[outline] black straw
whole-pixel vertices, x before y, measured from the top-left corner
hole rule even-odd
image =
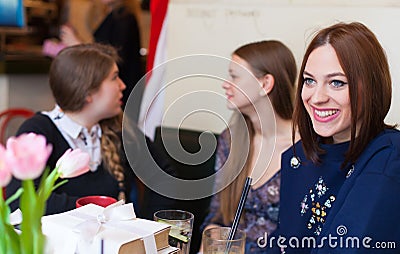
[[[252,179],[251,177],[247,177],[244,185],[240,200],[238,205],[231,229],[229,233],[227,246],[226,247],[225,253],[229,253],[230,248],[231,246],[230,241],[234,239],[240,219],[248,193],[251,185]]]

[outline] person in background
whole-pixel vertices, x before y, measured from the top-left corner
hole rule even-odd
[[[233,52],[229,69],[229,80],[223,83],[227,99],[228,108],[234,111],[228,128],[221,133],[218,142],[216,162],[216,171],[221,171],[225,168],[231,176],[238,176],[226,188],[213,196],[210,207],[210,212],[204,222],[202,227],[206,229],[217,226],[231,226],[239,201],[246,177],[253,176],[253,182],[245,204],[239,227],[247,233],[246,246],[246,253],[256,253],[261,250],[257,247],[256,240],[266,232],[271,233],[277,228],[279,206],[280,170],[280,161],[281,153],[291,146],[291,121],[293,109],[294,87],[297,74],[297,68],[293,54],[283,43],[273,40],[250,43],[242,46]],[[222,175],[217,177],[216,186],[225,180]]]
[[[377,242],[385,244],[400,242],[400,224],[398,219],[400,183],[400,132],[384,122],[391,103],[391,79],[388,62],[384,50],[371,30],[360,22],[337,23],[319,31],[312,40],[305,53],[299,75],[294,114],[294,129],[299,131],[301,140],[283,154],[281,172],[281,204],[279,218],[279,227],[275,235],[281,237],[280,243],[268,240],[266,247],[275,249],[266,253],[375,253],[396,253],[392,248],[379,248]],[[296,238],[298,245],[287,243],[290,238]]]
[[[78,34],[74,28],[74,23],[62,25],[60,31],[60,35],[61,41],[64,45],[69,46],[78,44],[95,42],[114,46],[118,51],[121,60],[118,64],[120,77],[125,84],[126,88],[123,93],[123,108],[126,105],[128,98],[136,84],[142,77],[144,73],[144,69],[141,58],[140,51],[140,45],[141,41],[139,24],[140,18],[140,4],[138,0],[97,0],[92,2],[94,10],[100,9],[98,2],[99,1],[103,4],[104,12],[91,10],[91,13],[98,13],[97,16],[90,15],[90,22],[85,22],[88,24],[96,24],[97,26],[92,35],[92,39],[87,33],[88,29],[79,29],[87,32]],[[140,101],[134,101],[131,106],[137,108],[137,114],[133,120],[137,120],[140,105]],[[99,16],[103,18],[101,22],[97,21]],[[72,4],[75,1],[84,1],[82,0],[70,0]],[[81,8],[77,6],[69,11]],[[73,14],[70,20],[74,19]],[[141,93],[143,91],[135,91]]]
[[[46,56],[53,58],[64,48],[69,45],[73,45],[81,43],[93,43],[95,40],[93,34],[106,17],[107,13],[104,4],[99,0],[64,0],[58,1],[59,11],[59,26],[56,37],[45,39],[43,43],[42,53]],[[67,45],[60,40],[60,27],[66,26],[73,31],[74,36],[69,40]]]
[[[68,148],[80,148],[90,154],[90,171],[69,181],[55,190],[48,200],[46,214],[60,213],[75,208],[75,202],[79,197],[91,195],[104,195],[113,197],[117,199],[124,199],[129,202],[129,193],[135,186],[135,177],[124,156],[121,143],[122,115],[122,92],[125,88],[125,84],[120,78],[117,63],[119,58],[116,50],[111,46],[96,44],[80,44],[63,49],[52,62],[49,74],[49,82],[56,104],[54,110],[35,113],[33,117],[25,121],[18,130],[17,135],[32,132],[44,135],[53,148],[47,164],[50,168],[54,168],[57,161]],[[14,178],[7,188],[7,196],[12,195],[20,186],[21,182]],[[19,203],[15,202],[10,206],[14,210]]]
[[[107,15],[107,12],[104,3],[100,0],[64,0],[61,5],[60,12],[60,16],[59,20],[61,26],[66,25],[73,29],[77,41],[73,44],[84,43],[92,43],[96,41],[93,35],[96,30],[103,21]]]

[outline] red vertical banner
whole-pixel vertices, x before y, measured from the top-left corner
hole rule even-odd
[[[139,120],[139,126],[142,130],[149,138],[154,139],[154,133],[157,126],[161,125],[164,105],[164,95],[162,91],[165,69],[161,64],[166,61],[166,36],[168,0],[152,0],[150,4],[151,20],[151,25],[149,47],[149,52],[147,60],[147,66],[146,85],[143,96],[141,106]]]

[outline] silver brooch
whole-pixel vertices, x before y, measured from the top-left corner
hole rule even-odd
[[[300,160],[297,156],[293,156],[290,161],[290,164],[292,168],[296,169],[300,166],[301,162]]]

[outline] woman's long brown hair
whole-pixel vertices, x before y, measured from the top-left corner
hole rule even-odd
[[[255,77],[259,78],[269,74],[273,75],[275,82],[274,87],[268,96],[276,113],[283,119],[291,119],[293,111],[293,99],[295,82],[297,74],[296,62],[292,53],[283,43],[273,40],[250,43],[243,46],[234,51],[233,54],[238,56],[246,61],[251,67],[251,71]],[[219,193],[220,197],[220,207],[218,213],[223,219],[224,224],[228,225],[232,223],[246,178],[252,170],[250,160],[253,155],[253,138],[255,132],[252,123],[248,117],[242,114],[242,117],[234,114],[241,114],[235,111],[229,128],[230,132],[237,138],[248,138],[249,140],[238,141],[239,145],[230,146],[230,151],[229,156],[233,157],[232,161],[226,161],[228,170],[232,171],[241,170],[237,177],[232,183]],[[245,149],[244,144],[249,144],[248,151]],[[237,123],[244,118],[245,124]],[[243,166],[243,161],[245,161],[243,168],[238,168]],[[247,131],[248,135],[244,135]]]

